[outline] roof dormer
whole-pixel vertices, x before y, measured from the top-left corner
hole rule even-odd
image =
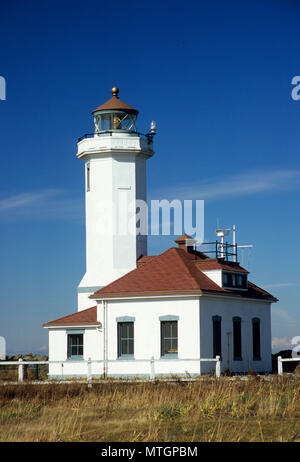
[[[227,270],[222,270],[222,286],[223,288],[240,290],[247,290],[248,288],[248,282],[247,273],[244,272],[242,273],[235,271],[236,272],[231,272]]]

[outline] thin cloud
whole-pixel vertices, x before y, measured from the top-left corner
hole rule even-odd
[[[44,345],[39,348],[38,347],[38,351],[48,351],[48,346]]]
[[[47,189],[39,191],[24,192],[0,199],[0,221],[31,220],[63,220],[79,222],[84,222],[84,202],[83,198],[79,198],[72,196],[66,191],[55,189]]]
[[[279,318],[284,321],[290,323],[294,323],[295,321],[290,315],[287,311],[277,307],[272,307],[272,315],[273,315],[278,318]]]
[[[212,199],[227,198],[235,196],[241,196],[257,194],[264,192],[277,191],[286,191],[300,188],[300,170],[281,170],[279,171],[253,171],[249,173],[245,173],[219,178],[214,178],[187,185],[176,185],[176,187],[167,188],[155,191],[150,195],[154,197],[155,194],[162,198],[164,197],[186,199],[198,198],[199,199]]]
[[[276,349],[287,348],[291,349],[291,339],[286,338],[288,337],[284,337],[278,338],[280,337],[276,337],[272,338],[272,349]]]
[[[45,190],[37,192],[33,192],[29,193],[29,192],[22,193],[1,199],[0,200],[0,212],[7,210],[14,209],[22,207],[29,207],[33,205],[58,196],[62,194],[62,191],[53,189],[48,189],[50,190]]]

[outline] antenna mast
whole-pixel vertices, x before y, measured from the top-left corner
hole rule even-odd
[[[236,225],[233,225],[233,246],[235,250],[233,260],[234,261],[236,262],[237,260],[237,249],[240,248],[243,250],[246,248],[252,249],[253,245],[237,245],[236,242]],[[244,263],[244,251],[242,254],[242,266]],[[249,254],[248,256],[248,261],[249,259]],[[249,265],[249,260],[248,263]]]

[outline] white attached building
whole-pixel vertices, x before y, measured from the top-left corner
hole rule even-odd
[[[95,131],[92,136],[86,135],[78,142],[78,157],[84,159],[86,186],[86,272],[78,288],[78,312],[44,324],[49,330],[49,361],[64,361],[63,374],[68,377],[86,376],[87,372],[85,360],[92,359],[92,376],[132,377],[149,376],[151,367],[155,367],[155,375],[196,375],[209,372],[214,369],[213,363],[200,362],[199,358],[214,358],[221,355],[221,369],[239,373],[253,369],[259,372],[271,371],[271,303],[277,301],[274,297],[248,280],[248,272],[237,263],[217,254],[212,258],[194,248],[193,239],[185,234],[175,241],[177,245],[156,256],[147,256],[147,238],[136,233],[136,220],[130,220],[131,229],[126,233],[119,233],[120,221],[115,216],[135,214],[137,200],[146,201],[146,162],[153,154],[153,144],[154,124],[150,134],[142,135],[136,131],[136,119],[138,111],[120,100],[118,96],[118,89],[114,86],[112,98],[94,111]],[[62,377],[61,364],[50,364],[49,377]]]

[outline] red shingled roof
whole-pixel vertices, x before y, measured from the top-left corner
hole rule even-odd
[[[98,325],[101,323],[97,321],[97,306],[95,306],[72,314],[71,314],[47,323],[43,324],[43,327],[67,326],[88,325]]]
[[[254,284],[248,281],[248,290],[237,290],[223,289],[202,272],[203,269],[223,269],[244,272],[248,272],[240,267],[238,263],[226,262],[214,259],[203,260],[202,254],[198,252],[189,252],[181,248],[172,247],[158,256],[142,256],[137,263],[137,268],[91,295],[91,299],[162,295],[195,295],[208,294],[273,301],[278,301],[272,295]],[[43,327],[90,325],[100,324],[97,320],[97,306],[75,313],[44,324]]]
[[[150,256],[146,255],[141,257],[137,260],[137,267],[139,267],[145,264],[146,263],[147,263],[151,260],[152,260],[157,256]]]
[[[140,262],[137,268],[103,288],[95,292],[90,298],[95,299],[131,296],[190,294],[216,293],[215,294],[265,299],[276,301],[274,297],[267,292],[250,283],[247,291],[224,289],[214,282],[201,271],[202,266],[201,259],[197,259],[197,254],[190,253],[181,248],[172,248],[153,258],[143,257]],[[220,262],[218,267],[223,268]],[[240,268],[242,272],[247,271]]]
[[[205,271],[217,269],[223,269],[223,270],[248,274],[249,272],[238,264],[230,261],[223,262],[219,260],[215,259],[208,259],[206,260],[197,260],[196,263],[199,269]]]
[[[137,110],[131,106],[124,102],[116,96],[114,95],[111,99],[94,110],[92,113],[104,110],[119,110],[129,112],[134,114],[138,114],[138,110]]]

